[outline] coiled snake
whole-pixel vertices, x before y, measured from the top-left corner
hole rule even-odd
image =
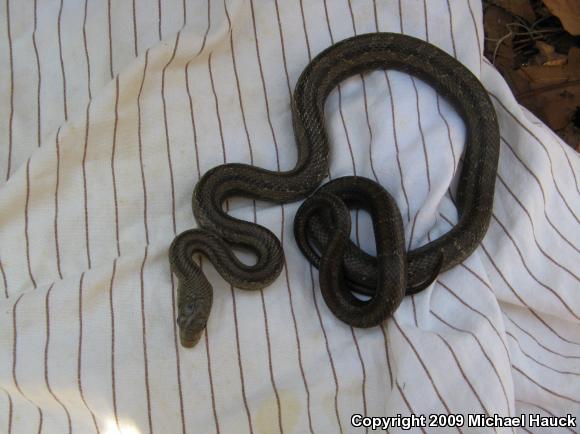
[[[234,286],[244,289],[259,289],[267,286],[277,278],[284,264],[283,248],[275,235],[264,227],[229,216],[222,208],[224,201],[235,195],[282,204],[302,199],[311,193],[327,175],[329,160],[329,144],[324,122],[324,108],[327,97],[336,85],[350,76],[377,69],[394,69],[409,73],[426,81],[451,102],[465,122],[467,135],[464,157],[456,198],[459,220],[456,226],[440,238],[405,254],[404,239],[401,217],[394,201],[386,191],[372,181],[355,177],[340,178],[322,187],[317,194],[306,201],[296,215],[295,235],[301,249],[309,260],[320,267],[320,286],[325,300],[335,315],[352,326],[369,327],[378,324],[394,312],[405,294],[416,292],[433,281],[439,272],[447,270],[462,261],[474,251],[486,232],[491,214],[499,150],[499,131],[495,112],[486,91],[474,75],[459,62],[438,48],[418,39],[400,34],[372,33],[346,39],[326,49],[313,59],[301,74],[292,97],[293,126],[298,150],[297,166],[283,173],[243,164],[227,164],[216,167],[205,173],[195,187],[192,200],[193,213],[200,228],[185,231],[175,238],[169,250],[170,264],[179,281],[177,302],[181,344],[188,347],[195,345],[206,327],[213,299],[212,287],[192,257],[196,252],[207,256],[224,279]],[[347,206],[368,208],[373,220],[378,257],[371,257],[355,247],[349,239],[350,225]],[[253,252],[257,259],[254,265],[246,265],[235,256],[231,247],[242,247]],[[350,290],[371,295],[370,301],[360,301]]]

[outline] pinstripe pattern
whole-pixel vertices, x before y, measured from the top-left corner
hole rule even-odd
[[[231,28],[231,21],[226,3],[224,1],[224,8],[228,22],[228,26],[230,34],[230,45],[233,71],[234,73],[240,111],[248,148],[250,159],[250,164],[254,164],[254,155],[251,140],[248,129],[239,79],[234,47],[233,32]],[[275,395],[278,425],[281,434],[284,432],[282,421],[282,410],[280,402],[280,398],[275,379],[272,361],[272,354],[270,337],[267,310],[263,290],[260,290],[261,303],[264,322],[264,326],[266,338],[268,361],[268,366],[270,381]],[[252,204],[253,210],[253,221],[257,222],[256,208],[256,204],[254,200]],[[253,9],[253,3],[250,3],[252,10],[252,20],[255,36],[256,34],[255,19]],[[260,66],[259,50],[256,43],[256,50]],[[263,81],[263,74],[260,67],[260,74]]]
[[[96,432],[100,434],[100,431],[93,410],[87,403],[83,389],[82,378],[82,366],[83,344],[83,284],[85,273],[81,274],[78,291],[78,307],[79,329],[77,361],[77,386],[81,400],[84,406],[89,413],[93,423]]]
[[[5,298],[8,298],[9,297],[8,292],[8,284],[5,271],[1,261],[0,262],[0,274],[2,275],[2,279],[4,288],[4,292]]]
[[[5,23],[0,49],[0,129],[5,144],[0,163],[8,181],[0,187],[0,271],[4,297],[0,302],[0,387],[5,395],[0,406],[0,429],[10,433],[201,432],[291,433],[364,432],[349,425],[351,413],[375,415],[451,412],[515,415],[528,411],[549,415],[580,414],[580,300],[578,296],[579,214],[578,156],[517,106],[498,74],[482,56],[481,4],[472,1],[302,0],[174,0],[133,2],[123,7],[116,2],[31,2],[28,6],[5,0],[0,21]],[[294,84],[307,62],[331,43],[351,35],[380,30],[405,32],[431,41],[464,63],[482,79],[498,112],[502,138],[495,206],[489,231],[479,251],[419,295],[406,298],[393,319],[378,330],[354,330],[334,319],[321,299],[315,271],[300,256],[290,232],[297,203],[282,206],[232,199],[226,206],[236,216],[265,225],[280,237],[287,257],[283,273],[271,288],[253,294],[226,285],[205,260],[200,262],[215,288],[214,309],[205,337],[193,351],[180,348],[175,323],[175,281],[166,262],[167,247],[174,234],[195,225],[189,204],[193,185],[207,169],[226,162],[244,162],[278,170],[290,168],[296,158],[288,103]],[[327,126],[332,144],[330,178],[353,173],[373,178],[388,188],[401,207],[408,245],[416,247],[443,234],[457,219],[453,197],[465,132],[455,111],[424,82],[392,70],[356,76],[339,85],[326,102]],[[352,239],[372,252],[372,236],[365,214],[356,212]]]
[[[8,415],[6,427],[6,432],[11,433],[12,431],[13,406],[12,399],[9,393],[4,389],[2,389],[7,399],[8,403],[8,407],[7,409]]]
[[[119,89],[119,78],[117,75],[114,82],[115,86],[114,118],[113,134],[111,154],[110,164],[112,183],[113,191],[114,213],[115,218],[114,222],[116,245],[117,256],[121,256],[119,229],[119,211],[117,187],[115,164],[115,159],[117,139],[118,113]]]
[[[109,288],[109,305],[111,320],[111,395],[114,419],[116,428],[119,429],[119,418],[117,404],[116,382],[115,369],[116,362],[115,355],[115,316],[113,299],[114,281],[117,264],[116,258],[113,262],[111,277]]]
[[[397,390],[401,396],[408,412],[410,414],[417,414],[419,413],[415,410],[406,397],[398,381],[396,383]],[[422,427],[420,427],[421,431],[421,432],[426,433],[426,430]]]
[[[29,226],[29,214],[30,192],[30,158],[26,163],[26,188],[24,214],[24,235],[26,250],[26,258],[28,273],[33,287],[36,288],[36,282],[32,270],[30,256],[30,249]]]
[[[507,392],[505,386],[497,369],[493,362],[485,350],[481,342],[478,338],[472,331],[464,330],[454,326],[445,320],[435,312],[431,309],[431,314],[437,318],[440,321],[452,329],[462,333],[466,333],[473,337],[482,353],[490,365],[496,375],[502,390],[506,403],[506,409],[508,414],[513,414],[510,410],[510,404]]]
[[[19,395],[31,406],[37,410],[38,419],[37,426],[37,431],[38,433],[42,432],[43,423],[44,417],[42,409],[31,398],[27,393],[25,394],[22,389],[17,378],[18,354],[18,330],[17,326],[18,322],[17,317],[17,308],[22,299],[24,294],[21,294],[14,303],[11,310],[12,324],[12,378],[13,384]]]
[[[170,58],[162,70],[161,93],[163,109],[163,115],[167,154],[168,164],[170,176],[171,193],[172,201],[172,221],[174,234],[177,234],[175,208],[175,184],[173,172],[173,165],[171,155],[171,151],[167,112],[167,107],[165,94],[166,72],[168,68],[174,60],[178,48],[181,33],[178,31],[174,48]],[[182,434],[186,431],[185,424],[181,370],[180,357],[177,333],[177,327],[174,323],[173,336],[173,341],[176,360],[176,372],[181,426]],[[172,317],[176,318],[175,285],[173,276],[171,276],[171,295]],[[186,23],[186,12],[184,5],[183,10],[183,27]],[[144,197],[146,195],[144,187]],[[144,178],[143,182],[145,186]]]
[[[56,153],[56,166],[55,168],[56,176],[54,196],[54,235],[56,267],[59,278],[62,278],[61,261],[59,237],[59,199],[60,177],[60,134],[61,130],[60,126],[56,133],[55,145]],[[30,267],[29,272],[30,274]]]
[[[70,434],[72,431],[72,426],[70,413],[67,407],[63,403],[55,394],[52,389],[50,385],[49,376],[49,362],[50,328],[50,311],[49,298],[55,284],[52,284],[49,288],[46,293],[45,301],[46,319],[46,338],[44,350],[44,378],[46,387],[49,393],[60,406],[64,412],[66,416],[67,426],[67,432]]]
[[[34,0],[34,27],[32,37],[33,44],[34,48],[37,71],[37,99],[36,101],[37,105],[36,109],[37,115],[37,123],[36,127],[37,131],[37,144],[40,148],[41,142],[42,131],[41,122],[41,92],[42,78],[40,60],[38,51],[36,35],[37,35],[37,24],[38,20],[37,13],[37,0]]]
[[[87,181],[87,174],[86,169],[87,155],[89,143],[90,121],[90,109],[92,100],[91,87],[91,71],[87,40],[86,24],[88,8],[88,0],[85,0],[83,20],[83,44],[87,70],[87,78],[86,82],[89,101],[86,108],[86,115],[84,148],[82,164],[84,203],[85,233],[87,264],[88,268],[91,268],[90,239],[90,230],[88,204]]]
[[[110,77],[112,80],[114,76],[113,67],[113,38],[112,34],[111,11],[111,0],[108,0],[107,5],[107,21],[109,48],[108,46],[109,60],[109,69]]]
[[[198,141],[193,104],[192,93],[190,89],[189,69],[191,64],[203,51],[206,45],[207,39],[211,26],[211,2],[207,1],[207,21],[202,41],[195,55],[186,64],[184,69],[185,87],[187,92],[188,98],[193,144],[195,155],[195,165],[198,181],[201,175],[200,162],[200,158],[198,146]],[[212,370],[211,353],[209,335],[209,331],[207,329],[204,337],[205,341],[206,362],[207,370],[207,378],[209,385],[211,408],[216,434],[220,434],[220,425],[216,405],[216,397]],[[203,262],[201,256],[199,259],[200,266],[203,270]]]
[[[5,13],[6,35],[8,43],[9,63],[9,68],[8,73],[10,84],[9,92],[10,96],[9,103],[9,115],[8,132],[6,166],[6,181],[10,177],[12,165],[13,141],[14,102],[14,68],[12,35],[11,31],[10,8],[10,0],[6,0],[5,5]]]
[[[58,20],[57,24],[58,32],[58,38],[59,54],[62,79],[63,98],[63,102],[64,120],[68,120],[67,96],[67,92],[66,75],[64,62],[62,48],[61,24],[62,20],[62,15],[64,0],[61,0],[58,13]]]
[[[144,377],[146,400],[147,419],[148,433],[153,434],[153,425],[151,407],[151,398],[149,374],[149,369],[147,343],[145,309],[145,294],[144,271],[148,254],[148,246],[146,246],[140,271],[141,306],[141,318],[142,340],[142,346],[144,365]]]
[[[254,423],[248,402],[246,388],[246,381],[244,377],[244,366],[240,344],[240,330],[238,316],[238,311],[236,301],[236,295],[233,286],[229,285],[231,297],[233,318],[234,322],[237,363],[241,390],[241,394],[249,431],[250,433],[254,433]],[[222,118],[220,115],[219,100],[216,92],[216,88],[212,71],[212,53],[209,53],[207,65],[214,105],[214,108],[217,121],[221,147],[223,163],[227,164],[227,153],[224,138],[224,134]],[[228,33],[232,31],[231,22],[228,18]],[[226,17],[229,18],[226,6],[224,3],[224,12],[226,12]],[[229,209],[229,203],[226,201],[226,209]]]
[[[531,407],[535,409],[538,409],[546,415],[555,416],[552,412],[541,406],[529,402],[518,400],[517,401],[518,403]],[[571,432],[575,432],[573,430],[568,428],[567,430]],[[525,431],[529,432],[529,429]]]

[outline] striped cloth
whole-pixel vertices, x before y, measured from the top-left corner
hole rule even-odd
[[[0,61],[0,433],[358,433],[370,430],[351,426],[351,415],[383,416],[448,413],[511,416],[533,414],[580,417],[579,157],[517,102],[499,74],[483,57],[482,6],[475,0],[257,0],[31,1],[1,0]],[[206,260],[201,263],[214,287],[214,304],[207,332],[197,347],[185,350],[179,345],[174,318],[176,281],[168,268],[167,249],[175,234],[196,225],[189,206],[193,187],[203,172],[225,162],[244,162],[276,170],[291,169],[297,157],[288,102],[294,85],[307,62],[324,48],[350,35],[378,31],[403,32],[434,43],[461,61],[484,82],[497,112],[501,129],[501,150],[492,223],[480,248],[462,264],[443,274],[427,290],[404,300],[395,316],[378,329],[353,330],[333,317],[320,296],[316,274],[299,252],[292,235],[292,222],[298,203],[281,206],[238,199],[229,202],[232,215],[264,225],[281,237],[288,260],[277,282],[263,291],[249,292],[229,287]],[[458,217],[447,188],[454,189],[466,131],[455,110],[422,81],[396,71],[378,71],[348,79],[329,96],[326,122],[332,143],[331,177],[355,174],[377,180],[393,194],[401,208],[409,247],[419,246],[447,232]],[[367,250],[374,250],[369,216],[360,212],[354,226],[356,240]],[[447,432],[537,432],[541,428],[472,428],[443,428]],[[432,428],[418,427],[413,432],[431,432]]]

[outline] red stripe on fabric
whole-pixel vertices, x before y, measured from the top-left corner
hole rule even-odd
[[[197,180],[199,181],[201,174],[197,132],[194,111],[192,95],[190,90],[189,73],[189,68],[193,60],[197,58],[204,49],[211,25],[211,2],[207,0],[207,25],[200,48],[194,57],[187,62],[184,71],[186,87],[189,102],[190,114],[193,136],[193,143],[195,154],[195,158],[197,173]],[[212,411],[216,433],[220,434],[220,428],[216,405],[216,395],[213,380],[211,358],[211,351],[208,328],[206,328],[204,335],[206,353],[208,377],[210,392]],[[199,258],[200,269],[203,269],[203,262],[201,254]]]
[[[59,127],[56,134],[55,144],[56,154],[56,181],[54,197],[54,225],[53,223],[54,231],[55,246],[56,258],[56,265],[58,274],[61,281],[63,278],[61,267],[60,247],[59,238],[58,228],[59,226],[58,222],[59,212],[59,194],[60,172],[60,146],[59,139],[61,128]]]
[[[467,3],[470,14],[472,21],[475,33],[477,45],[478,45],[478,51],[480,59],[480,69],[481,67],[481,59],[483,55],[483,50],[481,44],[480,38],[479,31],[474,14],[471,4],[471,0],[467,0]],[[449,5],[449,1],[447,1],[448,3]]]
[[[173,61],[175,57],[179,43],[181,32],[180,30],[177,34],[175,44],[170,58],[163,68],[161,76],[161,91],[163,114],[166,147],[167,159],[168,163],[171,197],[171,204],[173,231],[175,235],[177,231],[176,226],[176,216],[175,193],[175,185],[172,160],[171,155],[171,150],[168,125],[165,92],[165,82],[166,70]]]
[[[391,390],[391,392],[394,386],[393,383],[393,374],[390,360],[389,351],[388,338],[387,340],[388,332],[388,322],[384,322],[380,327],[380,329],[383,335],[384,344],[385,348],[385,354],[387,367],[389,374],[389,381]]]
[[[114,77],[113,62],[113,48],[112,43],[113,39],[112,35],[111,4],[111,0],[107,0],[107,11],[108,31],[109,53],[109,71],[111,81]]]
[[[538,409],[549,415],[549,416],[556,417],[556,415],[555,414],[544,407],[538,404],[533,403],[526,401],[518,399],[515,400],[516,403],[520,403],[537,408]],[[573,433],[577,433],[577,432],[571,429],[566,427],[567,430]]]
[[[138,57],[138,38],[137,27],[136,6],[136,0],[132,0],[132,8],[133,28],[134,48],[134,53],[135,57]]]
[[[0,274],[2,275],[2,279],[3,281],[5,298],[7,298],[9,297],[8,288],[8,284],[7,279],[2,262],[0,259]]]
[[[162,7],[161,0],[158,0],[158,32],[159,40],[160,42],[163,38],[162,37]]]
[[[219,419],[217,413],[216,406],[216,402],[213,381],[210,352],[208,331],[206,328],[205,335],[206,356],[207,360],[208,374],[210,386],[210,392],[212,406],[212,410],[216,431],[217,434],[220,434]]]
[[[142,341],[144,365],[144,377],[146,397],[147,409],[148,430],[149,434],[153,434],[154,432],[153,427],[151,405],[151,403],[149,373],[146,328],[145,301],[145,294],[144,271],[148,255],[148,245],[146,245],[143,259],[140,270],[140,308],[142,332]]]
[[[279,394],[275,379],[272,360],[272,353],[268,317],[263,290],[260,290],[260,294],[267,348],[269,376],[276,400],[278,425],[280,433],[284,433],[282,418],[282,408]],[[246,120],[244,107],[237,68],[233,38],[233,32],[230,26],[230,44],[232,63],[239,103],[240,111],[250,156],[250,164],[254,166],[253,149]],[[257,223],[256,205],[255,201],[252,201],[253,213],[253,222]],[[231,26],[231,23],[227,7],[224,2],[226,15],[228,20],[228,25]],[[254,26],[254,33],[256,36],[256,29]]]
[[[396,125],[397,123],[396,119],[394,99],[388,72],[384,70],[384,75],[387,83],[390,105],[393,129],[393,135],[395,146],[395,152],[398,169],[401,188],[405,202],[406,208],[406,212],[407,222],[411,222],[410,205],[407,192],[404,183],[403,169],[402,168],[398,138]]]
[[[488,417],[490,414],[483,402],[481,398],[471,382],[465,373],[453,349],[449,344],[446,339],[445,339],[439,334],[435,334],[445,345],[448,349],[462,377],[469,387],[475,396],[477,400]],[[497,431],[494,427],[494,431],[498,432]]]
[[[512,365],[513,369],[539,388],[548,393],[554,396],[573,403],[580,405],[580,400],[575,399],[559,393],[554,391],[538,382],[538,381],[532,378],[517,366]]]
[[[24,215],[24,229],[26,252],[26,257],[28,272],[31,282],[34,288],[36,288],[36,282],[32,272],[30,253],[29,226],[29,213],[30,191],[30,159],[28,159],[26,165],[26,193]]]
[[[451,40],[452,41],[453,55],[456,59],[457,57],[457,52],[456,45],[453,28],[453,21],[452,10],[451,5],[449,0],[446,0],[447,7],[449,19],[449,25]],[[483,53],[480,46],[479,49],[479,58]],[[479,37],[477,41],[478,43],[478,47],[479,45]],[[469,0],[466,1],[469,3]]]
[[[418,126],[420,134],[422,146],[425,165],[426,176],[428,189],[428,194],[431,190],[431,179],[428,154],[421,120],[420,107],[419,92],[417,87],[415,78],[412,75],[411,80],[416,98],[416,107]],[[421,207],[418,212],[419,214]]]
[[[89,212],[88,201],[86,163],[88,148],[88,143],[90,124],[90,108],[92,100],[89,99],[86,110],[85,134],[83,155],[82,162],[83,190],[83,196],[85,231],[85,240],[87,261],[87,265],[90,270],[91,267],[90,238]]]
[[[116,144],[117,140],[118,114],[119,90],[119,78],[118,74],[115,78],[115,95],[114,118],[113,138],[112,143],[112,148],[110,164],[112,180],[114,202],[115,222],[115,232],[117,256],[121,256],[119,230],[119,213],[118,206],[117,189],[115,165]]]
[[[455,298],[463,305],[473,312],[481,317],[491,326],[499,340],[502,344],[509,360],[509,352],[506,344],[502,338],[501,334],[498,330],[495,325],[488,316],[483,313],[469,304],[464,300],[460,297],[449,287],[439,279],[435,282],[440,285],[444,288]]]
[[[41,144],[42,131],[41,126],[41,93],[42,81],[40,59],[38,50],[36,37],[37,35],[37,0],[34,0],[34,25],[33,30],[32,39],[35,55],[37,70],[37,95],[36,93],[37,101],[37,126],[37,144],[39,148]]]
[[[415,346],[405,333],[399,324],[395,317],[393,317],[393,321],[400,333],[403,337],[412,350],[423,369],[433,389],[439,400],[447,412],[451,413],[450,409],[436,386],[432,376],[426,365]],[[458,431],[462,431],[458,429]]]
[[[175,58],[180,39],[181,29],[177,34],[175,44],[170,58],[163,68],[161,78],[161,91],[166,147],[167,156],[170,178],[171,194],[172,212],[173,232],[175,236],[177,234],[175,196],[175,185],[171,152],[168,121],[167,116],[167,107],[165,95],[165,81],[166,71]],[[183,397],[179,348],[177,327],[176,323],[172,320],[173,337],[174,349],[176,357],[176,370],[178,389],[178,394],[182,434],[185,434],[185,421],[183,401]],[[176,308],[175,285],[173,276],[170,270],[171,288],[171,301],[172,311],[171,320],[177,317]]]
[[[13,148],[13,132],[14,110],[14,70],[13,51],[11,30],[10,11],[10,0],[6,0],[6,28],[8,40],[9,58],[10,82],[10,107],[9,112],[8,135],[8,149],[6,175],[6,182],[10,177]]]
[[[562,336],[557,332],[542,319],[535,311],[523,298],[508,281],[507,279],[494,260],[490,252],[486,249],[484,244],[481,244],[482,250],[489,261],[498,274],[514,295],[531,313],[555,335],[565,342],[575,345],[580,345],[577,343],[566,338]]]
[[[573,245],[568,239],[568,237],[561,233],[557,226],[552,222],[547,213],[546,202],[546,194],[543,186],[536,174],[529,168],[515,151],[512,146],[505,138],[501,137],[501,139],[506,145],[516,159],[523,167],[532,177],[536,182],[540,190],[541,195],[543,200],[543,209],[544,215],[547,221],[550,225],[561,238],[565,242],[571,247],[578,253],[580,253],[580,249]]]
[[[61,0],[58,15],[57,27],[58,33],[58,42],[60,62],[63,90],[63,100],[64,120],[66,121],[68,120],[67,97],[67,91],[66,76],[63,56],[62,47],[61,27],[62,15],[63,6],[64,0]]]
[[[332,374],[335,386],[334,402],[335,414],[340,433],[343,434],[343,430],[338,405],[338,399],[340,388],[332,354],[330,348],[327,334],[324,325],[316,297],[315,284],[313,270],[313,266],[309,265],[311,281],[312,296],[315,309],[322,332]]]
[[[483,346],[476,334],[469,330],[465,330],[456,326],[452,325],[431,309],[430,308],[430,313],[434,316],[441,322],[450,328],[457,331],[461,333],[469,334],[475,341],[486,359],[489,363],[497,378],[503,393],[506,403],[506,408],[509,416],[513,416],[512,410],[505,386],[497,369],[495,365],[483,347]]]
[[[234,288],[231,284],[230,286],[230,291],[232,299],[232,309],[234,318],[235,332],[237,359],[238,364],[241,387],[243,402],[244,407],[247,418],[249,431],[252,434],[254,433],[251,413],[250,412],[246,395],[244,375],[243,370],[243,366],[240,348],[239,330],[239,326],[238,322],[236,300]]]
[[[8,434],[12,434],[13,411],[13,404],[12,399],[8,391],[7,392],[4,388],[0,388],[5,394],[8,400],[8,413],[7,428],[7,432]]]
[[[563,371],[555,368],[544,363],[538,360],[524,350],[521,345],[518,339],[512,334],[508,331],[505,333],[514,340],[521,353],[526,357],[531,360],[538,365],[557,373],[564,375],[571,375],[580,377],[580,372]]]
[[[40,407],[35,403],[26,395],[23,392],[18,382],[16,372],[18,351],[17,350],[18,335],[17,330],[17,307],[24,294],[20,294],[20,295],[17,299],[13,305],[12,310],[12,325],[13,331],[12,354],[12,377],[14,385],[17,390],[22,397],[30,404],[37,409],[39,419],[37,432],[40,434],[42,430],[43,424],[43,413]]]
[[[506,190],[511,197],[519,206],[523,210],[526,215],[531,226],[534,242],[542,254],[555,265],[560,268],[567,273],[576,280],[580,281],[580,279],[574,272],[570,270],[566,267],[558,262],[543,249],[540,245],[537,238],[536,233],[535,227],[530,213],[524,205],[518,198],[516,194],[512,191],[499,173],[497,175],[497,179],[500,183]]]
[[[248,426],[251,434],[253,434],[253,426],[252,417],[249,408],[246,394],[242,360],[239,333],[239,327],[237,315],[237,310],[234,287],[230,284],[230,291],[232,299],[232,306],[234,318],[237,357],[243,402],[248,422]],[[208,69],[211,87],[214,99],[214,107],[218,124],[223,158],[223,163],[226,164],[227,160],[225,146],[222,123],[219,107],[219,103],[215,87],[211,64],[212,56],[211,52],[208,57]],[[226,201],[226,210],[230,209],[228,204]]]
[[[116,380],[116,373],[115,369],[116,363],[116,350],[115,341],[116,337],[115,322],[115,316],[113,292],[114,292],[114,280],[116,272],[117,258],[114,258],[110,281],[108,299],[109,297],[109,311],[111,319],[111,384],[113,412],[117,429],[120,431],[119,424],[119,418],[117,405]]]
[[[342,100],[342,89],[341,84],[337,84],[338,100],[338,104],[339,114],[351,161],[352,169],[354,175],[357,175],[356,163],[347,125],[344,114]],[[352,327],[350,327],[357,355],[361,368],[361,390],[363,409],[366,415],[367,406],[366,389],[366,367],[360,351],[358,340]],[[334,44],[334,37],[328,11],[327,1],[323,0],[327,30],[332,44]],[[356,35],[356,27],[352,10],[351,5],[349,0],[348,4],[350,12],[351,22],[353,31]],[[359,230],[359,213],[356,211],[355,218],[355,231],[358,236]],[[331,178],[331,170],[329,166],[328,173],[329,178]],[[368,432],[368,427],[365,427],[365,432]],[[362,82],[362,73],[360,76]]]
[[[313,434],[311,407],[310,391],[303,364],[302,346],[295,313],[293,296],[290,278],[287,264],[284,265],[284,273],[290,309],[296,342],[297,358],[299,368],[306,396],[306,406],[309,430]],[[252,23],[255,41],[256,54],[259,70],[268,123],[274,145],[277,166],[277,170],[281,170],[280,163],[280,157],[278,140],[272,123],[267,89],[262,64],[254,8],[253,0],[250,3]],[[287,89],[290,90],[290,81],[289,79],[284,38],[280,21],[278,21],[278,29]],[[281,204],[281,228],[280,241],[282,246],[284,246],[285,238],[285,207]],[[279,410],[280,418],[280,429],[283,431],[281,416],[282,412],[281,406]],[[278,5],[276,0],[275,6],[278,20],[279,16]],[[250,150],[252,157],[251,141],[249,141]],[[278,393],[275,387],[275,393]]]
[[[554,184],[554,186],[563,203],[577,223],[580,223],[580,220],[570,206],[568,202],[561,191],[556,181],[557,177],[555,177],[553,167],[553,163],[552,158],[545,144],[521,121],[514,115],[496,95],[488,91],[489,95],[491,95],[507,114],[519,125],[532,137],[533,137],[543,150],[546,155],[548,159],[548,166],[550,170],[551,178]]]
[[[557,336],[562,339],[565,340],[565,339],[543,320],[523,299],[516,291],[514,287],[508,282],[506,278],[501,271],[497,266],[485,248],[486,247],[482,244],[482,250],[490,261],[492,265],[496,271],[514,295],[532,314],[535,317],[545,326]],[[490,293],[495,294],[493,290],[489,284],[469,267],[463,263],[459,265],[470,271],[480,282],[483,283],[490,292]],[[444,214],[440,213],[440,215],[451,227],[453,224],[450,219],[445,216]],[[506,349],[507,352],[507,346]]]
[[[87,90],[88,92],[89,106],[92,99],[91,88],[91,67],[88,47],[86,27],[88,11],[88,0],[85,0],[84,9],[82,34],[83,32],[83,43],[86,63],[87,69]],[[88,107],[87,109],[87,120],[88,118]]]
[[[409,411],[410,414],[418,414],[413,408],[404,393],[398,381],[396,381],[396,385],[397,389]],[[423,427],[419,426],[420,430],[425,434],[426,434],[426,430]]]
[[[89,406],[85,398],[82,383],[82,355],[83,333],[83,285],[85,273],[82,273],[80,279],[78,291],[79,300],[78,301],[79,329],[78,349],[77,356],[77,387],[83,404],[90,414],[97,434],[99,434],[100,430],[97,423],[94,412]]]
[[[137,130],[139,158],[141,178],[143,195],[143,218],[145,238],[146,245],[149,245],[149,236],[147,212],[148,212],[147,201],[147,189],[144,168],[143,152],[142,129],[141,100],[146,74],[148,63],[149,53],[149,49],[146,49],[145,55],[143,73],[137,98],[137,119],[138,123]]]
[[[520,259],[523,266],[529,275],[534,281],[554,295],[568,312],[576,319],[580,320],[580,316],[575,313],[569,305],[556,290],[546,284],[539,279],[528,265],[521,250],[510,233],[500,220],[495,217],[495,215],[492,215],[492,221],[496,222],[498,226],[502,229],[504,233],[511,242],[515,249]],[[491,256],[487,251],[484,244],[482,242],[482,247],[492,262],[494,262]],[[511,267],[515,266],[512,262]],[[571,341],[569,343],[577,344]]]
[[[517,323],[508,315],[504,311],[504,316],[517,328],[531,339],[539,346],[545,350],[553,354],[566,359],[580,360],[580,356],[564,354],[549,348],[540,342],[533,334],[526,330]]]
[[[52,284],[48,289],[46,293],[45,300],[45,317],[46,339],[44,349],[44,378],[46,387],[48,391],[55,401],[58,403],[65,413],[67,421],[68,429],[68,434],[72,434],[72,429],[71,418],[70,413],[67,408],[62,402],[55,394],[50,386],[49,377],[48,362],[49,358],[48,356],[49,352],[50,336],[50,311],[49,298],[53,288],[55,284]]]

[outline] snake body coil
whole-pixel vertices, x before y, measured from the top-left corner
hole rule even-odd
[[[194,252],[206,255],[225,280],[237,287],[245,289],[260,289],[270,284],[280,273],[284,263],[284,254],[279,240],[267,228],[229,216],[222,208],[223,201],[235,195],[283,204],[304,198],[318,186],[328,172],[329,144],[324,124],[324,106],[328,95],[337,84],[350,76],[377,69],[397,69],[421,78],[450,100],[466,124],[467,140],[456,200],[460,220],[452,230],[438,239],[405,255],[398,210],[379,202],[387,197],[381,187],[371,187],[368,180],[352,177],[321,188],[323,195],[311,200],[295,230],[301,249],[315,264],[322,261],[329,274],[324,282],[323,293],[342,291],[335,301],[337,308],[332,310],[344,321],[361,327],[370,325],[360,316],[371,315],[375,324],[396,309],[406,289],[408,293],[416,292],[432,280],[440,270],[445,270],[461,262],[476,248],[487,229],[491,213],[499,149],[499,134],[495,112],[483,86],[462,64],[441,50],[423,41],[402,34],[375,33],[356,36],[342,41],[321,52],[305,69],[298,80],[292,99],[293,126],[298,150],[298,160],[294,169],[284,172],[271,171],[244,164],[228,164],[215,167],[206,173],[196,185],[192,201],[193,211],[200,228],[186,231],[176,237],[170,248],[169,257],[172,269],[178,278],[178,321],[182,346],[194,346],[205,328],[212,304],[212,288],[193,258]],[[340,205],[341,200],[350,205],[373,209],[379,256],[374,258],[357,249],[347,238],[344,205]],[[371,303],[375,310],[365,307],[343,288],[328,288],[343,274],[356,291],[372,295]],[[232,246],[245,248],[255,253],[257,260],[254,265],[243,264],[233,253]],[[390,249],[400,251],[401,260],[383,257],[385,239]],[[324,205],[336,210],[331,213],[315,211]],[[390,232],[381,227],[386,224],[398,225]],[[342,232],[339,236],[328,231],[331,226]],[[352,194],[366,198],[357,202]],[[312,245],[324,256],[321,260]]]

